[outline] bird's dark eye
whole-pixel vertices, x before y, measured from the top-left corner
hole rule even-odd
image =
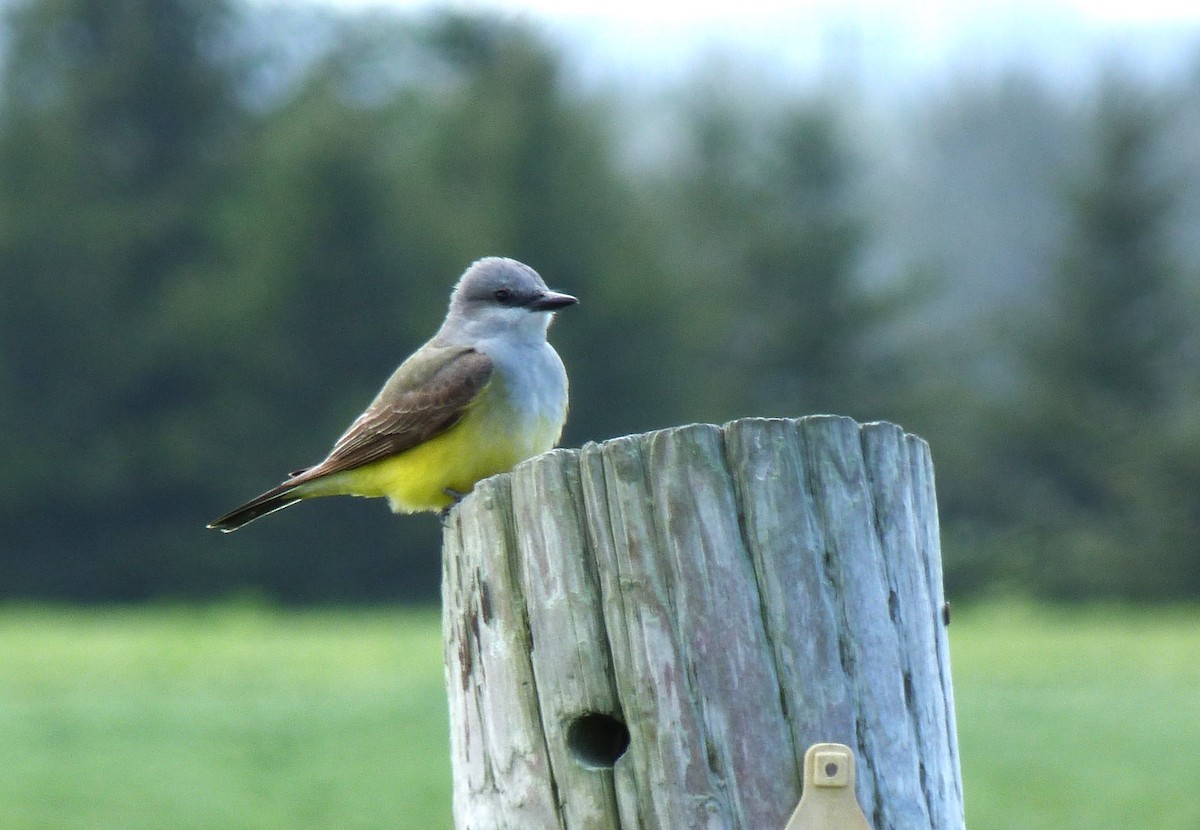
[[[501,304],[509,304],[513,301],[515,294],[511,289],[505,288],[498,288],[493,294],[494,299]]]

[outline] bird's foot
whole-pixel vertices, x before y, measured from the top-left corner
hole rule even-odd
[[[453,501],[438,513],[439,519],[444,528],[447,524],[451,511],[462,501],[466,494],[449,487],[445,487],[443,491]]]

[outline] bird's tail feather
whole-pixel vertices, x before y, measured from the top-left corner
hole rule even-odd
[[[223,532],[231,532],[258,518],[289,506],[304,498],[295,492],[304,481],[289,480],[241,505],[208,524],[208,528],[221,530]]]

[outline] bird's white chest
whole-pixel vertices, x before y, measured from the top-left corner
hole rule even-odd
[[[501,416],[510,425],[518,425],[518,431],[528,446],[529,454],[536,454],[550,449],[557,441],[566,418],[568,397],[568,381],[562,361],[551,346],[544,341],[539,344],[512,346],[486,351],[495,363],[495,372],[492,380],[498,399],[498,410],[505,410]]]

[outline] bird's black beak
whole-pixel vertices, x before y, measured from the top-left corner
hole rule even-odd
[[[554,311],[577,303],[578,299],[571,295],[549,291],[545,291],[528,304],[528,309],[535,311]]]

